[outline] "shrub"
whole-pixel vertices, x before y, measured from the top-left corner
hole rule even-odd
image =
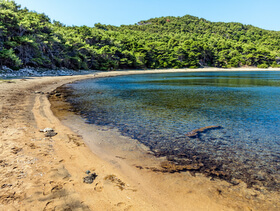
[[[270,67],[266,64],[260,64],[256,67],[261,68],[267,68]]]

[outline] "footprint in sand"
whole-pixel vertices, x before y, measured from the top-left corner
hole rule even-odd
[[[102,192],[104,188],[105,187],[101,184],[99,183],[98,182],[95,186],[94,190],[98,192]]]
[[[124,210],[125,211],[127,211],[131,210],[133,206],[132,205],[128,205],[128,207],[125,202],[120,202],[116,204],[115,205],[115,206]]]

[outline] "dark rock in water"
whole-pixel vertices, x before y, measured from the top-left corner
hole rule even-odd
[[[256,173],[258,174],[253,175],[254,179],[260,181],[265,181],[266,179],[265,178],[265,174],[261,172]]]
[[[186,171],[186,170],[191,171],[196,171],[200,170],[203,166],[203,164],[202,163],[198,164],[181,165],[175,165],[175,164],[171,162],[166,161],[161,163],[161,167],[162,169],[157,171],[166,172],[173,173],[177,172]]]
[[[187,133],[186,136],[191,137],[189,138],[194,138],[199,136],[199,134],[205,132],[209,130],[217,129],[221,129],[223,127],[219,126],[208,126],[204,127],[201,128],[197,129],[196,129],[192,131]]]
[[[98,175],[95,173],[92,174],[83,178],[83,182],[88,184],[92,184],[95,179]]]
[[[229,182],[234,185],[239,185],[240,183],[237,179],[233,179]]]

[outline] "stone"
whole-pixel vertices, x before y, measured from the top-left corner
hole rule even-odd
[[[95,179],[98,175],[95,173],[92,174],[83,178],[83,182],[88,184],[92,184]]]
[[[45,133],[50,131],[53,132],[55,131],[51,128],[44,128],[46,129],[41,129],[40,132],[44,132]]]
[[[58,134],[51,128],[44,128],[46,129],[42,129],[39,131],[45,133],[45,137],[52,137]]]
[[[45,133],[45,137],[52,137],[56,135],[57,135],[57,133],[53,131],[49,131]]]

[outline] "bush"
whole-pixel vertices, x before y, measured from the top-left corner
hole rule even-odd
[[[261,68],[267,68],[270,67],[266,64],[260,64],[256,67]]]
[[[22,64],[22,62],[20,58],[16,55],[13,49],[8,49],[10,50],[4,49],[0,52],[0,66],[5,65],[11,68],[16,70],[19,69]]]
[[[274,61],[271,66],[273,68],[279,68],[280,66],[280,65],[277,64],[276,61]]]

